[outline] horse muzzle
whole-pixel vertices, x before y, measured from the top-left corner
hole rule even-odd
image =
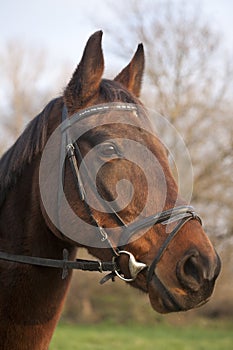
[[[176,270],[176,275],[178,286],[169,288],[163,283],[161,275],[158,277],[155,270],[148,285],[148,291],[151,304],[155,310],[161,313],[165,313],[183,311],[199,307],[208,302],[213,292],[214,286],[221,269],[221,262],[219,257],[216,253],[215,262],[210,264],[196,251],[190,251],[184,256],[182,260],[177,263]]]

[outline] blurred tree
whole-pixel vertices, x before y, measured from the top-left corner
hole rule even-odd
[[[47,57],[43,50],[36,50],[25,45],[21,42],[13,40],[7,43],[0,53],[0,69],[1,79],[0,94],[1,98],[0,105],[0,123],[1,127],[0,136],[0,152],[3,152],[19,135],[29,120],[33,118],[42,108],[45,103],[51,98],[51,88],[49,88],[48,78],[46,75],[46,68]]]
[[[110,35],[113,49],[117,55],[132,55],[132,43],[143,42],[147,55],[143,97],[145,104],[167,117],[183,137],[191,156],[194,173],[194,183],[192,200],[203,215],[210,232],[217,236],[220,232],[227,238],[229,234],[233,235],[231,218],[233,209],[232,192],[233,179],[231,170],[233,165],[232,148],[233,144],[232,101],[233,89],[233,61],[229,54],[222,46],[222,38],[219,32],[214,30],[212,23],[207,22],[196,2],[189,3],[182,1],[130,1],[126,2],[121,0],[114,4],[114,13],[117,20],[105,25]],[[176,150],[176,146],[170,139],[170,149]],[[113,6],[113,2],[109,0],[109,6]]]

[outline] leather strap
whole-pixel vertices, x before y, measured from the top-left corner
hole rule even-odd
[[[81,259],[77,259],[74,261],[68,261],[68,253],[67,249],[63,249],[63,259],[59,260],[54,259],[42,258],[29,256],[19,255],[12,254],[0,251],[0,259],[12,262],[40,266],[45,267],[49,267],[62,269],[62,279],[66,278],[68,274],[68,270],[72,270],[74,269],[78,270],[91,271],[97,271],[101,272],[105,271],[109,271],[113,272],[119,269],[119,268],[116,262],[106,262],[87,260]]]

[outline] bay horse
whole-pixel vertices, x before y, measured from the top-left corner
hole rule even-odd
[[[148,294],[152,308],[161,313],[184,311],[201,305],[207,302],[212,293],[216,279],[220,271],[220,259],[205,233],[198,215],[179,195],[177,185],[171,172],[165,147],[156,135],[150,132],[149,119],[139,98],[144,66],[143,44],[139,45],[130,63],[112,80],[103,79],[104,61],[101,45],[103,32],[98,31],[89,38],[80,62],[62,96],[51,101],[38,116],[33,119],[15,143],[0,159],[0,348],[4,350],[42,350],[48,349],[51,338],[61,313],[74,268],[88,270],[109,271],[102,282],[117,277]],[[78,247],[83,247],[99,260],[83,261],[75,258]],[[142,151],[140,157],[130,161],[126,153],[136,154],[138,144]],[[119,202],[119,192],[123,199]],[[145,161],[145,167],[140,166]]]

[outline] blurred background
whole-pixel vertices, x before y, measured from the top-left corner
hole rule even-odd
[[[223,265],[222,274],[218,281],[214,296],[208,304],[200,309],[177,315],[161,316],[152,311],[146,296],[121,282],[111,283],[101,286],[97,283],[102,276],[91,273],[75,273],[63,314],[63,320],[78,323],[94,323],[108,320],[121,323],[133,321],[146,324],[160,322],[163,318],[172,323],[183,323],[196,317],[233,319],[233,151],[233,53],[232,24],[233,2],[226,0],[181,1],[93,0],[41,0],[37,2],[26,0],[0,0],[0,21],[1,25],[0,50],[0,155],[8,148],[22,131],[29,120],[39,113],[50,99],[61,94],[81,57],[85,43],[93,32],[100,29],[104,30],[103,45],[105,60],[105,77],[112,78],[128,63],[138,44],[143,41],[146,53],[146,67],[142,97],[143,103],[167,117],[183,137],[191,155],[194,173],[194,184],[192,202],[202,217],[207,231],[222,259]],[[86,256],[82,250],[80,256]]]

